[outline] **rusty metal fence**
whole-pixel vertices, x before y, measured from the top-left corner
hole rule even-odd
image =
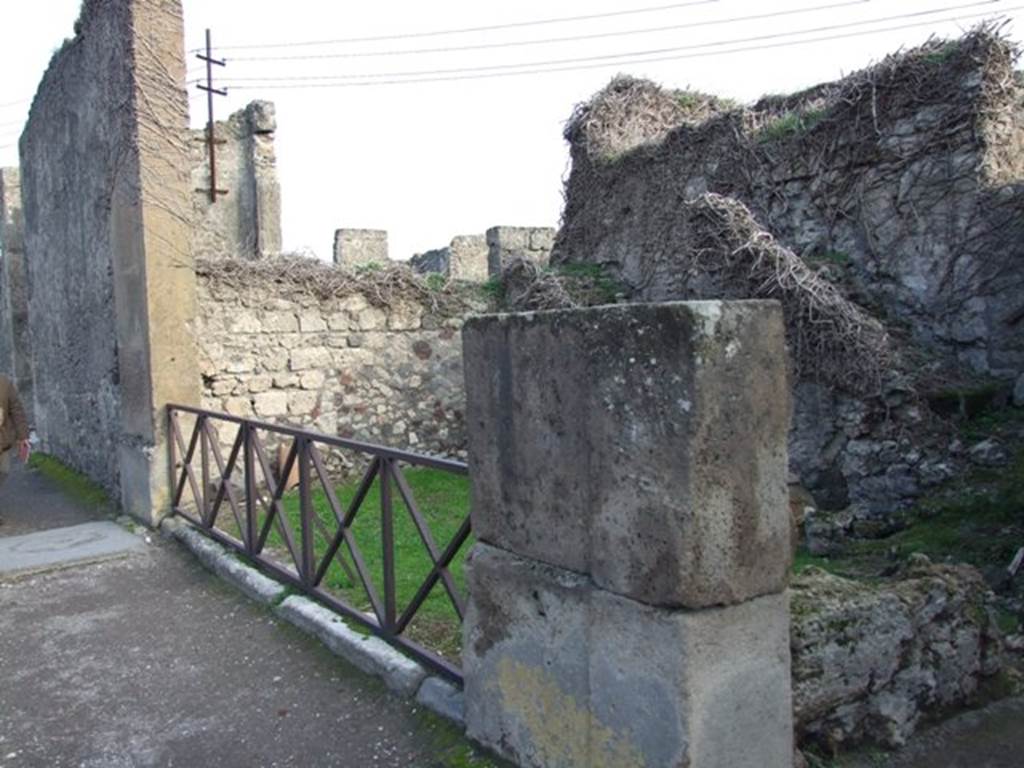
[[[469,473],[464,463],[175,404],[168,407],[173,510],[217,541],[244,556],[258,568],[352,620],[457,683],[463,681],[458,664],[405,635],[432,590],[440,583],[460,624],[466,601],[449,568],[472,532],[468,513],[447,545],[439,546],[406,478],[404,467],[421,467],[464,476]],[[432,564],[410,600],[401,606],[396,582],[395,507],[404,507]],[[339,500],[327,458],[338,453],[367,462],[352,497],[346,505]],[[352,529],[358,515],[379,515],[380,568],[375,581]],[[334,563],[361,589],[367,611],[324,587],[324,578]],[[267,446],[273,442],[285,447],[276,472]],[[380,499],[379,509],[367,509],[366,498],[374,484]],[[274,548],[267,544],[276,533]]]

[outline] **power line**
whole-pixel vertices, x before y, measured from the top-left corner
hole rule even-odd
[[[383,35],[356,37],[328,40],[220,46],[218,50],[264,49],[320,46],[324,45],[387,41],[503,30],[619,17],[652,13],[703,5],[716,4],[724,0],[691,0],[686,2],[592,14],[531,20],[479,26]],[[196,52],[201,49],[195,49],[191,52]]]
[[[508,72],[497,72],[426,78],[345,82],[254,85],[235,85],[232,90],[258,90],[360,87],[459,81],[596,69],[629,64],[639,64],[700,58],[789,47],[865,36],[922,27],[937,24],[951,23],[986,17],[991,20],[1005,19],[1005,16],[989,16],[985,14],[966,15],[893,26],[884,28],[816,37],[807,39],[697,53],[643,58],[621,62],[609,62],[561,67],[533,69]],[[1024,4],[1004,9],[1008,11],[1024,9]]]
[[[29,97],[31,98],[27,98],[4,103],[0,103],[0,108],[8,108],[22,105],[31,102],[33,98]]]
[[[353,74],[234,77],[228,79],[228,84],[253,81],[264,82],[296,82],[402,78],[410,77],[439,76],[577,64],[669,54],[733,45],[738,45],[806,34],[814,34],[937,14],[946,12],[1000,3],[1004,0],[976,0],[975,2],[916,12],[816,27],[793,31],[773,33],[697,44],[619,53],[515,63],[426,70],[414,70]]]
[[[548,38],[455,46],[399,50],[373,51],[275,56],[255,56],[229,57],[229,62],[319,60],[334,59],[382,57],[446,53],[530,46],[648,34],[769,19],[810,13],[870,3],[874,0],[846,0],[823,5],[780,11],[654,27]]]

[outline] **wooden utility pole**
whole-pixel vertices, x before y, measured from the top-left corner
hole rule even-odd
[[[207,71],[206,84],[198,83],[197,88],[207,93],[208,109],[208,121],[206,141],[209,160],[209,189],[196,190],[209,194],[210,203],[215,203],[219,195],[226,195],[229,190],[217,188],[216,148],[218,144],[223,144],[225,140],[218,140],[215,135],[214,100],[214,95],[227,96],[227,89],[216,89],[213,84],[213,65],[226,67],[226,61],[212,57],[212,45],[211,30],[206,28],[206,52],[197,54],[197,58],[205,62]]]

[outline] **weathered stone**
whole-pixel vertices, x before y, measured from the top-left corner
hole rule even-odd
[[[497,226],[487,230],[486,237],[488,248],[488,277],[500,277],[505,267],[514,258],[526,258],[542,266],[546,266],[550,258],[555,232],[549,228],[537,228]]]
[[[374,264],[385,265],[389,261],[387,232],[383,230],[355,229],[339,229],[335,231],[334,248],[334,262],[339,265],[349,267],[369,266]]]
[[[299,316],[299,327],[300,331],[305,333],[312,332],[318,332],[327,330],[328,326],[322,316],[319,312],[305,312]]]
[[[0,265],[0,371],[5,371],[14,381],[30,422],[34,424],[34,392],[25,259],[24,222],[21,199],[21,182],[19,169],[13,168],[0,168],[0,251],[2,258]]]
[[[181,3],[177,0],[126,0],[116,3],[83,3],[76,39],[56,52],[35,96],[20,144],[30,319],[36,390],[36,425],[45,449],[107,488],[129,514],[152,525],[169,510],[166,403],[199,404],[198,361],[189,324],[196,315],[196,281],[189,244],[190,200],[196,196],[189,180],[187,107]]]
[[[1024,408],[1024,372],[1017,378],[1013,392],[1013,404],[1019,408]]]
[[[975,570],[966,566],[930,566],[925,559],[911,567],[908,578],[887,584],[871,585],[844,579],[813,568],[805,570],[794,582],[792,642],[795,719],[801,739],[831,747],[866,740],[891,746],[901,746],[925,715],[963,704],[973,695],[982,679],[1000,669],[998,634],[985,608],[985,583]]]
[[[471,476],[474,531],[480,541],[591,576],[599,587],[655,605],[697,607],[735,603],[785,588],[792,548],[786,479],[786,436],[790,415],[781,311],[773,302],[697,302],[606,307],[578,311],[503,315],[469,319],[464,330],[469,450],[475,461]]]
[[[321,347],[295,349],[291,354],[289,366],[292,371],[306,371],[312,369],[321,369],[329,367],[332,359],[330,349]]]
[[[275,108],[271,102],[255,101],[215,125],[215,132],[220,143],[217,150],[217,186],[229,192],[211,202],[209,194],[191,194],[191,243],[195,258],[205,261],[232,259],[252,260],[279,256],[281,252],[281,192],[276,170],[274,135],[276,128]],[[191,131],[190,153],[192,190],[208,190],[211,184],[204,128]]]
[[[255,413],[259,416],[264,417],[268,417],[284,415],[288,413],[289,398],[287,393],[280,391],[270,391],[255,395],[253,401]]]
[[[581,575],[522,558],[486,545],[476,545],[466,567],[471,600],[464,628],[464,658],[467,734],[527,768],[553,766],[698,766],[737,768],[787,765],[793,753],[789,649],[788,598],[783,594],[759,598],[739,606],[693,611],[658,609],[597,589]]]
[[[979,465],[987,467],[997,467],[1006,464],[1009,460],[1009,455],[1006,450],[999,441],[993,438],[989,438],[975,444],[970,448],[969,453],[971,461]]]
[[[295,314],[284,312],[273,312],[266,314],[263,318],[262,323],[264,331],[268,333],[292,333],[299,330],[299,324]]]

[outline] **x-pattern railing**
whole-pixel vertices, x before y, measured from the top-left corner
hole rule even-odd
[[[446,546],[439,547],[401,466],[425,467],[466,476],[467,465],[458,462],[185,406],[169,406],[169,430],[174,511],[223,544],[239,552],[263,570],[343,614],[455,681],[461,682],[461,672],[455,664],[403,635],[439,581],[461,623],[465,601],[449,568],[472,531],[468,514]],[[410,602],[400,609],[396,584],[395,489],[409,515],[432,565]],[[352,528],[358,514],[371,514],[364,503],[375,481],[379,488],[382,591],[378,591]],[[357,452],[371,459],[347,507],[339,500],[320,446]],[[373,613],[363,612],[324,588],[324,580],[333,563],[338,563],[350,581],[361,586]],[[299,531],[293,531],[285,511],[284,498],[297,465],[298,471]],[[261,433],[291,442],[278,473],[274,473]],[[277,563],[267,550],[271,530],[276,531],[294,571]],[[325,522],[314,508],[313,495],[318,487],[322,491],[333,520]],[[237,429],[225,462],[220,435],[213,424]],[[217,526],[226,506],[239,534],[236,538]],[[188,439],[182,428],[182,416],[195,417]],[[319,554],[315,545],[317,534],[327,547]],[[193,505],[185,503],[189,490]]]

